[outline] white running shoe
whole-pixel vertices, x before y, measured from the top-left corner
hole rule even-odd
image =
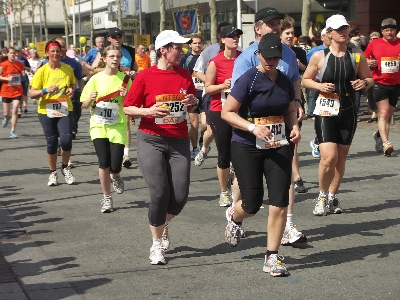
[[[325,207],[326,208],[327,199],[322,197],[318,197],[316,200],[316,202],[317,202],[313,211],[313,214],[316,216],[321,216],[326,215]]]
[[[161,245],[153,245],[150,249],[150,254],[149,258],[150,260],[150,264],[155,265],[162,265],[166,264],[166,261],[164,257],[164,253],[165,251],[163,246]]]
[[[221,207],[227,207],[231,206],[232,201],[231,197],[231,193],[230,195],[229,191],[225,191],[227,192],[223,192],[220,194],[219,205]]]
[[[234,223],[233,219],[234,209],[233,207],[229,207],[226,211],[226,217],[228,221],[228,225],[226,226],[225,233],[226,242],[232,247],[236,247],[239,243],[241,238],[241,234],[240,229],[242,227]]]
[[[100,200],[101,202],[102,207],[101,210],[102,213],[109,213],[114,211],[113,206],[113,200],[111,195],[105,195],[103,199]]]
[[[265,256],[265,260],[263,268],[263,272],[270,273],[270,275],[275,277],[280,276],[287,276],[289,273],[286,268],[282,265],[282,261],[284,260],[284,257],[277,254],[271,254],[268,258],[266,254]]]
[[[295,243],[303,243],[307,241],[307,239],[305,235],[298,231],[292,223],[288,224],[286,224],[286,225],[281,242],[282,245],[287,245]]]
[[[121,174],[110,174],[110,176],[112,183],[114,191],[118,194],[122,194],[124,191],[124,182],[120,175]]]
[[[67,168],[62,169],[62,174],[64,175],[66,183],[70,185],[74,184],[75,182],[75,177],[73,175],[69,166],[65,167]]]
[[[194,160],[196,166],[200,166],[202,165],[204,161],[211,149],[211,147],[209,146],[207,151],[205,152],[204,152],[201,150],[199,151]]]
[[[54,171],[50,174],[48,182],[48,186],[57,186],[58,184],[58,178],[57,171]]]

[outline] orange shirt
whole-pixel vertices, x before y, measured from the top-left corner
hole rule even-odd
[[[141,71],[146,69],[150,67],[151,65],[151,61],[149,56],[147,55],[142,56],[144,57],[139,56],[141,55],[135,54],[135,60],[138,66],[138,70]]]
[[[22,63],[18,61],[11,62],[7,60],[1,63],[0,64],[0,65],[3,69],[1,76],[4,77],[8,77],[13,74],[18,74],[22,77],[21,72],[23,71],[24,67],[23,63]],[[23,90],[22,85],[16,85],[12,86],[8,85],[9,81],[3,81],[1,87],[0,95],[3,97],[12,99],[23,95]]]

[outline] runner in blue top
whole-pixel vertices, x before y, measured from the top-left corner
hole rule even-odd
[[[255,22],[254,29],[258,39],[249,47],[236,59],[232,77],[232,81],[231,88],[233,88],[237,79],[250,68],[257,66],[260,62],[257,51],[259,42],[265,33],[274,33],[280,36],[281,30],[281,21],[285,17],[274,8],[266,7],[258,11],[255,16]],[[281,59],[278,64],[277,69],[287,76],[294,86],[295,94],[295,106],[298,116],[298,121],[302,120],[304,112],[301,106],[301,89],[299,69],[295,53],[287,46],[283,44],[282,47],[282,54]],[[285,244],[306,242],[306,238],[293,224],[293,215],[295,195],[294,184],[293,179],[290,188],[290,194],[287,221],[287,227],[285,230],[285,237],[281,242]],[[234,189],[233,194],[238,194],[239,192]],[[293,150],[295,148],[292,143]]]
[[[292,160],[292,154],[289,144],[289,140],[297,145],[300,139],[300,133],[294,103],[294,91],[290,80],[277,69],[278,63],[282,55],[282,44],[280,39],[275,33],[267,33],[262,37],[258,47],[259,65],[248,70],[238,79],[227,100],[222,110],[222,118],[235,128],[232,138],[232,160],[241,190],[242,200],[226,210],[228,222],[225,233],[227,243],[235,247],[240,241],[240,228],[243,220],[256,214],[263,202],[264,190],[263,176],[266,178],[269,200],[269,207],[267,249],[263,270],[274,276],[283,276],[289,274],[281,262],[283,258],[278,256],[278,252],[286,223],[286,215],[289,202],[289,187],[291,182]]]

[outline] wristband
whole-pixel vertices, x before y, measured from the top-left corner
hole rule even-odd
[[[248,127],[248,131],[252,133],[256,126],[254,125],[256,124],[251,123]]]
[[[43,88],[42,90],[42,94],[45,95],[47,94],[46,88]]]

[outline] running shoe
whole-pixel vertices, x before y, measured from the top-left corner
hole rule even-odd
[[[385,156],[389,156],[393,153],[394,149],[390,142],[388,141],[384,143],[383,144],[383,151]]]
[[[71,185],[75,183],[75,178],[72,173],[70,167],[69,168],[68,166],[63,169],[62,170],[62,174],[64,175],[66,183],[69,185]]]
[[[263,268],[263,272],[270,273],[270,275],[275,277],[280,276],[285,276],[289,275],[289,273],[286,268],[282,265],[282,261],[284,260],[284,257],[277,254],[271,254],[268,258],[266,254],[265,256],[265,260]]]
[[[235,247],[239,244],[241,236],[240,230],[240,226],[234,223],[233,218],[234,209],[233,207],[229,207],[226,212],[226,216],[228,220],[228,225],[226,226],[225,235],[226,241],[231,247]]]
[[[307,191],[308,190],[304,187],[304,183],[301,177],[295,181],[294,182],[294,187],[296,192],[301,193],[306,193]]]
[[[231,217],[230,213],[231,214],[233,215],[234,209],[233,206],[229,207],[226,211],[226,218],[228,222],[229,222],[231,218]],[[245,232],[245,231],[242,225],[240,227],[240,234],[241,238],[245,238],[246,237]]]
[[[57,171],[54,171],[50,174],[48,182],[48,186],[57,186],[58,184],[58,180]]]
[[[70,169],[75,168],[75,167],[69,159],[68,166]]]
[[[122,194],[124,191],[124,182],[120,175],[121,174],[112,174],[110,175],[114,191],[118,194]]]
[[[305,243],[307,240],[306,236],[297,230],[293,224],[291,223],[286,225],[281,242],[282,245],[288,245],[296,243]]]
[[[150,254],[149,258],[150,260],[150,264],[155,265],[162,265],[166,264],[166,261],[164,257],[164,253],[165,251],[163,246],[161,245],[153,245],[150,249]]]
[[[36,99],[32,99],[33,104],[36,105],[37,105],[37,100]]]
[[[197,147],[192,150],[191,159],[193,161],[197,155],[200,151],[201,150]]]
[[[26,108],[24,108],[24,112],[25,114],[28,113],[28,109]]]
[[[337,197],[335,196],[331,197],[328,197],[328,201],[327,208],[330,212],[331,213],[336,214],[340,214],[344,211],[343,210],[340,206],[340,202],[339,202]]]
[[[315,139],[311,141],[310,140],[310,145],[312,149],[312,156],[315,158],[320,158],[319,145],[317,144]]]
[[[18,118],[19,118],[23,115],[21,113],[18,113]]]
[[[3,128],[7,126],[9,119],[4,118],[2,121],[2,126]]]
[[[12,138],[18,138],[18,134],[17,136],[14,131],[11,131],[10,134],[10,138],[14,139]]]
[[[200,166],[202,165],[204,161],[211,149],[211,147],[209,146],[207,151],[205,152],[202,151],[204,150],[200,150],[198,154],[196,156],[194,160],[196,166]]]
[[[168,224],[165,224],[165,227],[162,235],[162,239],[161,244],[164,249],[164,251],[167,251],[169,249],[170,245],[170,241],[168,229]]]
[[[378,131],[373,134],[373,137],[375,141],[375,149],[378,153],[382,153],[383,151],[383,145],[382,140],[380,136]]]
[[[129,156],[124,156],[123,161],[123,166],[126,168],[130,168],[132,164],[132,162],[130,160]]]
[[[232,162],[230,162],[230,175],[233,175],[234,173],[234,168],[232,164]]]
[[[61,144],[58,144],[58,148],[57,155],[60,156],[62,155],[62,151],[60,145]]]
[[[72,135],[72,140],[76,140],[76,133],[74,132],[72,132],[71,137]]]
[[[113,206],[113,200],[111,195],[105,195],[103,199],[100,200],[101,202],[102,207],[101,210],[102,213],[109,213],[114,211]]]
[[[313,214],[316,216],[321,216],[326,215],[326,211],[325,211],[327,199],[322,197],[318,197],[316,200],[316,202],[317,202],[313,211]]]
[[[221,207],[227,207],[231,206],[232,201],[231,200],[231,196],[229,192],[230,191],[225,191],[227,192],[223,192],[220,194],[219,205]]]

